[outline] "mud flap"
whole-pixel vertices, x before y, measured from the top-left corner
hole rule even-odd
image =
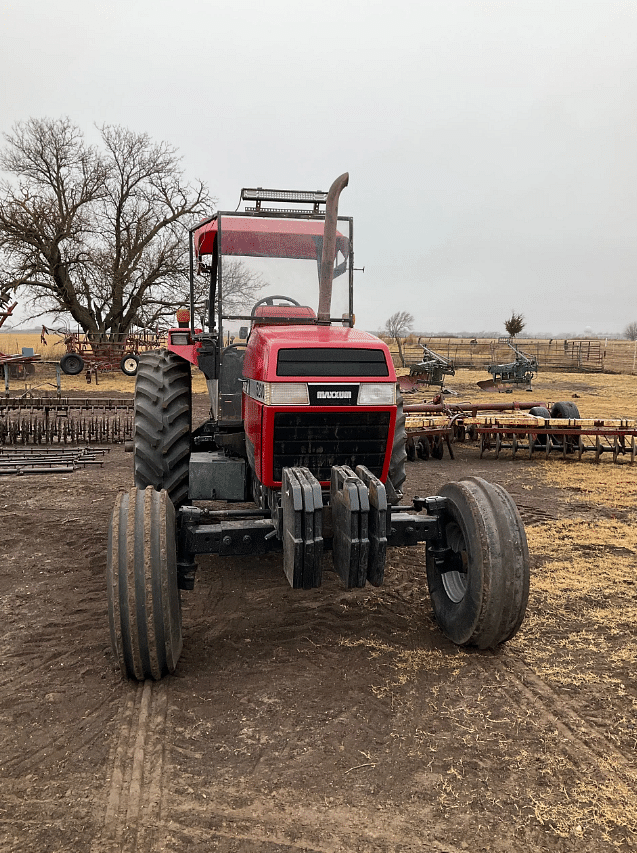
[[[376,477],[364,466],[356,466],[356,473],[368,489],[369,508],[368,523],[369,553],[367,572],[367,579],[373,586],[379,586],[383,584],[387,545],[387,496],[385,487],[380,480]]]
[[[296,589],[311,589],[321,585],[322,573],[323,540],[322,535],[322,496],[320,483],[306,467],[283,468],[281,500],[281,508],[283,519],[283,543],[284,571],[291,586]]]
[[[333,561],[335,570],[347,588],[363,587],[366,583],[369,554],[368,521],[369,517],[369,497],[367,488],[361,479],[347,466],[333,466],[331,474],[331,506],[333,537]]]

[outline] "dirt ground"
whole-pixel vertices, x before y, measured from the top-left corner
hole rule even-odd
[[[112,445],[102,465],[64,474],[0,478],[0,852],[91,851],[266,853],[414,853],[418,851],[627,851],[637,848],[637,735],[636,468],[623,464],[479,457],[476,446],[462,445],[454,458],[408,463],[407,496],[434,494],[444,482],[478,474],[509,489],[528,528],[533,585],[527,618],[515,640],[494,653],[458,649],[443,638],[432,619],[421,549],[392,549],[383,587],[347,592],[331,573],[317,592],[291,591],[276,556],[246,559],[201,558],[195,592],[183,593],[184,650],[175,676],[141,684],[122,680],[110,649],[105,582],[106,529],[117,492],[132,485],[131,455]]]

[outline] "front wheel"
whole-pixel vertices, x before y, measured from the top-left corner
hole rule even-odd
[[[175,512],[166,491],[157,491],[150,487],[144,490],[133,488],[129,493],[118,496],[110,523],[107,550],[107,589],[109,618],[112,646],[123,676],[139,680],[157,679],[174,671],[182,648],[181,615],[176,562]]]
[[[388,495],[389,503],[398,503],[402,497],[402,486],[406,479],[405,463],[408,457],[406,445],[406,420],[403,407],[403,398],[397,388],[397,413],[388,478],[393,489],[394,495]],[[410,447],[414,446],[412,441]]]
[[[522,624],[528,600],[530,575],[528,548],[523,524],[513,500],[503,488],[476,477],[445,485],[438,493],[448,500],[444,518],[447,547],[444,551],[427,549],[427,577],[435,617],[443,633],[456,644],[477,646],[482,649],[491,648],[512,638]]]

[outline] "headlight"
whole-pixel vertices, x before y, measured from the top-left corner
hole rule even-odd
[[[270,383],[270,396],[269,403],[272,405],[309,405],[308,387],[306,383]]]
[[[358,396],[358,405],[372,406],[389,405],[395,405],[396,400],[394,383],[361,383]]]

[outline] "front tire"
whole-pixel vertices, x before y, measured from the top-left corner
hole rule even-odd
[[[443,555],[427,552],[427,577],[435,617],[443,633],[456,644],[476,646],[481,649],[492,648],[512,638],[522,623],[528,601],[530,576],[528,547],[523,524],[513,500],[502,487],[476,477],[445,485],[438,493],[447,498],[446,529],[448,549]]]
[[[123,676],[140,680],[151,678],[158,680],[165,674],[174,672],[182,649],[181,615],[176,562],[175,510],[166,492],[148,488],[144,491],[135,488],[118,496],[109,527],[107,554],[107,587],[109,620],[112,646]]]
[[[388,477],[399,501],[402,496],[402,487],[406,477],[405,463],[407,459],[406,440],[406,421],[403,409],[403,398],[397,388],[397,412],[393,444]]]
[[[190,363],[165,349],[145,352],[140,356],[135,389],[134,442],[134,483],[140,490],[150,486],[158,490],[165,489],[175,507],[180,506],[188,500],[188,488],[191,428],[191,380]]]

